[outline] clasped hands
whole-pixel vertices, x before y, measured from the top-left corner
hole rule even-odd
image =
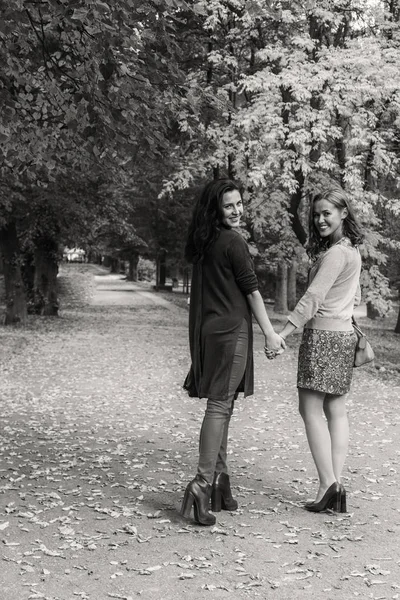
[[[265,338],[265,343],[264,350],[266,357],[270,360],[274,359],[278,355],[282,354],[286,348],[286,343],[284,339],[279,334],[275,333],[274,334]]]

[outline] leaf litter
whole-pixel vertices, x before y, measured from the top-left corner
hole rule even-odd
[[[57,600],[115,598],[130,600],[148,590],[148,599],[160,600],[155,585],[170,600],[183,591],[195,599],[208,591],[234,594],[236,598],[265,597],[269,590],[302,599],[326,589],[340,590],[342,597],[362,597],[376,589],[385,590],[381,598],[398,598],[400,575],[396,549],[399,524],[396,496],[399,451],[399,419],[392,399],[395,392],[383,382],[357,373],[349,404],[352,433],[351,449],[344,475],[351,513],[309,515],[301,505],[315,493],[317,484],[304,433],[297,415],[295,385],[297,339],[272,370],[262,357],[262,337],[255,333],[256,396],[237,402],[231,430],[230,455],[232,486],[240,504],[237,513],[218,513],[216,527],[206,528],[180,518],[178,511],[185,486],[195,472],[198,437],[202,414],[202,402],[187,398],[180,387],[188,365],[187,310],[154,306],[139,293],[133,306],[89,306],[75,290],[58,321],[32,324],[23,335],[7,333],[9,347],[19,347],[14,355],[7,350],[0,360],[8,362],[2,391],[3,433],[0,443],[0,533],[4,577],[11,594],[7,600],[34,598]],[[76,285],[77,274],[66,273],[63,287]],[[85,290],[91,277],[77,286]]]

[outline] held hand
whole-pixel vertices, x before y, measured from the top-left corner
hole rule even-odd
[[[281,350],[286,348],[286,344],[284,340],[280,335],[275,332],[271,335],[265,337],[265,344],[269,350],[270,350],[276,353],[280,352]]]
[[[265,341],[265,345],[264,350],[266,355],[268,359],[272,359],[276,357],[275,356],[283,353],[286,347],[286,343],[282,337],[276,333],[271,336],[266,336]]]

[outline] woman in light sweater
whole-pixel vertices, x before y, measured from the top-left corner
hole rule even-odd
[[[345,192],[340,187],[334,187],[313,198],[310,212],[308,254],[314,261],[309,273],[309,287],[294,309],[280,335],[285,339],[297,328],[305,326],[299,352],[297,384],[299,397],[299,410],[304,422],[309,445],[319,477],[319,487],[315,501],[305,504],[308,511],[319,512],[330,508],[339,512],[346,512],[346,493],[340,479],[348,448],[349,429],[345,401],[351,385],[356,339],[352,325],[353,308],[360,302],[359,280],[361,267],[361,261],[358,245],[362,242],[363,236]]]

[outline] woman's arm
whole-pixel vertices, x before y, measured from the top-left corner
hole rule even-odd
[[[280,335],[285,341],[287,337],[297,329],[297,328],[291,321],[287,321],[283,329],[280,333]]]
[[[259,291],[255,290],[247,295],[247,299],[249,303],[252,312],[265,337],[265,344],[270,351],[277,352],[284,350],[286,346],[284,341],[279,334],[276,333],[273,328],[265,308],[264,302]]]
[[[322,259],[317,273],[305,293],[299,301],[289,317],[289,319],[280,333],[284,340],[299,327],[305,324],[308,320],[314,316],[329,290],[332,286],[343,267],[344,263],[344,256],[339,246],[327,254]]]
[[[265,346],[274,353],[282,353],[286,346],[283,340],[274,330],[267,314],[264,303],[258,288],[257,278],[254,272],[253,263],[246,243],[240,235],[234,238],[228,249],[228,252],[236,282],[242,293],[246,296],[251,310],[265,337]]]
[[[295,327],[300,327],[304,325],[312,318],[313,318],[324,301],[326,296],[344,267],[346,261],[344,251],[340,246],[330,248],[321,259],[315,276],[311,283],[289,316],[290,320]]]

